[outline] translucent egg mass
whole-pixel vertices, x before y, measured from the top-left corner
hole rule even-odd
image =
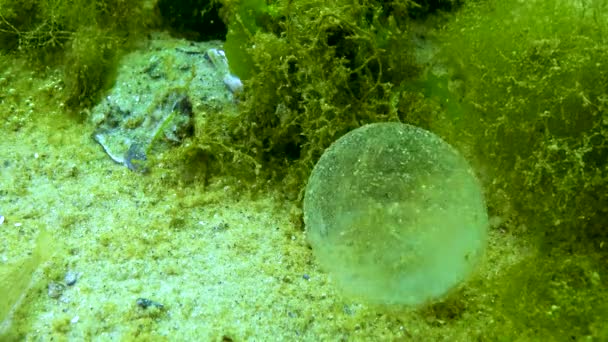
[[[417,127],[400,123],[376,123],[363,126],[348,133],[333,143],[324,153],[314,168],[307,184],[303,206],[306,233],[318,263],[329,273],[334,282],[345,296],[375,304],[394,304],[419,305],[442,296],[465,279],[472,271],[482,255],[486,242],[488,218],[480,184],[468,163],[455,149],[435,134]]]

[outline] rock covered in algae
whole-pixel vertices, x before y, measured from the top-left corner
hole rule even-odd
[[[304,198],[304,218],[308,238],[317,261],[327,271],[346,296],[376,304],[395,304],[418,305],[440,297],[470,274],[482,254],[486,240],[488,219],[480,185],[466,160],[453,148],[435,134],[414,126],[398,123],[375,123],[355,129],[334,142],[324,153],[316,165],[309,179]]]
[[[194,112],[201,115],[211,115],[234,105],[233,93],[239,91],[242,86],[239,79],[229,73],[228,63],[218,41],[210,42],[190,42],[182,40],[159,37],[150,41],[147,49],[136,51],[125,56],[121,62],[115,84],[108,94],[92,111],[91,119],[96,128],[93,137],[114,161],[136,171],[143,171],[147,169],[146,162],[151,153],[161,153],[182,142],[194,133]]]

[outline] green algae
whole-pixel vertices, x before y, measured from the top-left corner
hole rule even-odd
[[[225,1],[226,8],[233,9],[224,12],[225,19],[228,24],[228,30],[224,47],[227,56],[231,62],[231,71],[240,78],[244,80],[250,79],[254,72],[255,65],[251,56],[247,51],[251,46],[253,42],[252,38],[262,26],[261,19],[263,16],[268,14],[269,7],[265,0],[242,0],[235,3],[229,1]]]
[[[523,4],[511,3],[471,5],[443,36],[443,53],[460,75],[464,75],[461,98],[469,114],[454,127],[471,135],[471,151],[479,165],[483,165],[491,211],[512,223],[507,228],[535,245],[531,258],[515,266],[495,283],[501,299],[498,303],[506,316],[524,336],[570,337],[574,339],[589,335],[604,339],[606,332],[600,328],[608,309],[601,300],[608,292],[603,279],[607,271],[606,264],[598,261],[606,256],[605,242],[608,238],[603,222],[608,206],[606,156],[606,108],[605,104],[608,69],[603,62],[608,56],[605,2],[536,1]],[[505,205],[504,196],[508,196],[510,202]]]
[[[122,1],[118,0],[84,1],[71,1],[35,0],[25,1],[4,0],[0,2],[0,49],[7,52],[22,52],[21,57],[31,61],[32,65],[43,69],[47,66],[62,71],[65,90],[61,92],[67,105],[76,112],[92,105],[99,99],[100,92],[113,81],[113,71],[117,61],[117,57],[137,40],[154,22],[149,14],[152,9],[147,1]]]

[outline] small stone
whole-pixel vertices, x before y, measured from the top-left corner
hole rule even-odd
[[[5,219],[6,218],[2,215],[0,215],[0,225],[2,225],[4,223]]]
[[[50,298],[59,298],[62,294],[65,289],[65,285],[62,284],[57,282],[52,282],[48,284],[47,292]]]
[[[224,83],[233,94],[237,94],[241,93],[243,89],[243,85],[241,80],[236,76],[232,74],[228,74],[224,76],[223,81]]]
[[[65,276],[64,279],[66,285],[70,286],[74,285],[77,281],[78,277],[78,273],[72,271],[68,271]]]
[[[164,306],[161,304],[157,302],[153,301],[149,299],[143,298],[139,298],[136,300],[136,304],[141,307],[141,308],[146,309],[151,306],[153,306],[159,309],[162,309]]]

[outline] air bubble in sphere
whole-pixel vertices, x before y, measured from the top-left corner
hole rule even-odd
[[[375,304],[395,304],[418,305],[440,297],[467,277],[481,257],[486,241],[488,219],[480,185],[467,161],[452,147],[436,135],[418,127],[400,123],[375,123],[355,129],[334,142],[324,153],[316,165],[307,184],[304,202],[304,219],[308,238],[318,263],[323,267],[346,296]]]

